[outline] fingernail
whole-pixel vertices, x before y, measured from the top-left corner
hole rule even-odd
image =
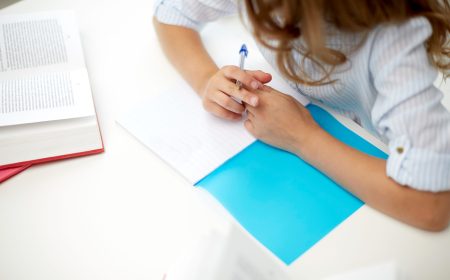
[[[251,83],[251,87],[254,89],[258,89],[260,87],[260,83],[256,81],[252,81]]]
[[[251,96],[250,103],[252,106],[256,106],[258,101],[258,98],[254,96],[252,98]]]

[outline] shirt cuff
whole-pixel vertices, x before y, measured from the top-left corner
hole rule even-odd
[[[175,6],[171,5],[163,0],[159,0],[161,1],[156,1],[154,11],[154,15],[159,22],[166,24],[175,25],[189,28],[198,31],[201,29],[202,25],[201,23],[193,20],[189,18],[185,15]]]
[[[431,151],[428,151],[412,147],[409,139],[405,136],[401,136],[389,142],[389,157],[387,161],[387,175],[402,185],[406,185],[415,189],[423,191],[437,192],[450,190],[450,154],[442,154]]]

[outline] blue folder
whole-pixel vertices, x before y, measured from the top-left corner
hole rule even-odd
[[[341,187],[321,172],[293,154],[256,141],[201,180],[195,185],[209,191],[241,224],[244,228],[284,262],[290,264],[364,204],[363,202]],[[318,124],[332,135],[343,142],[361,151],[376,157],[385,159],[387,155],[341,124],[326,111],[315,105],[306,106]]]

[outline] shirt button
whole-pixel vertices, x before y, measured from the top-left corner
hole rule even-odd
[[[404,152],[404,148],[402,147],[397,147],[396,150],[398,154],[402,154]]]

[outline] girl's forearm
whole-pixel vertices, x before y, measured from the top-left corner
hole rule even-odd
[[[153,21],[156,32],[160,43],[165,54],[171,63],[196,92],[200,94],[210,76],[217,72],[218,68],[207,52],[203,45],[199,34],[195,31],[188,28],[160,23],[155,17]]]
[[[321,129],[317,129],[314,136],[309,137],[307,141],[297,147],[296,152],[299,156],[323,172],[369,205],[390,216],[417,227],[433,231],[442,230],[448,226],[450,214],[450,192],[435,193],[419,191],[400,185],[386,175],[386,161],[363,153],[348,146],[333,137]]]

